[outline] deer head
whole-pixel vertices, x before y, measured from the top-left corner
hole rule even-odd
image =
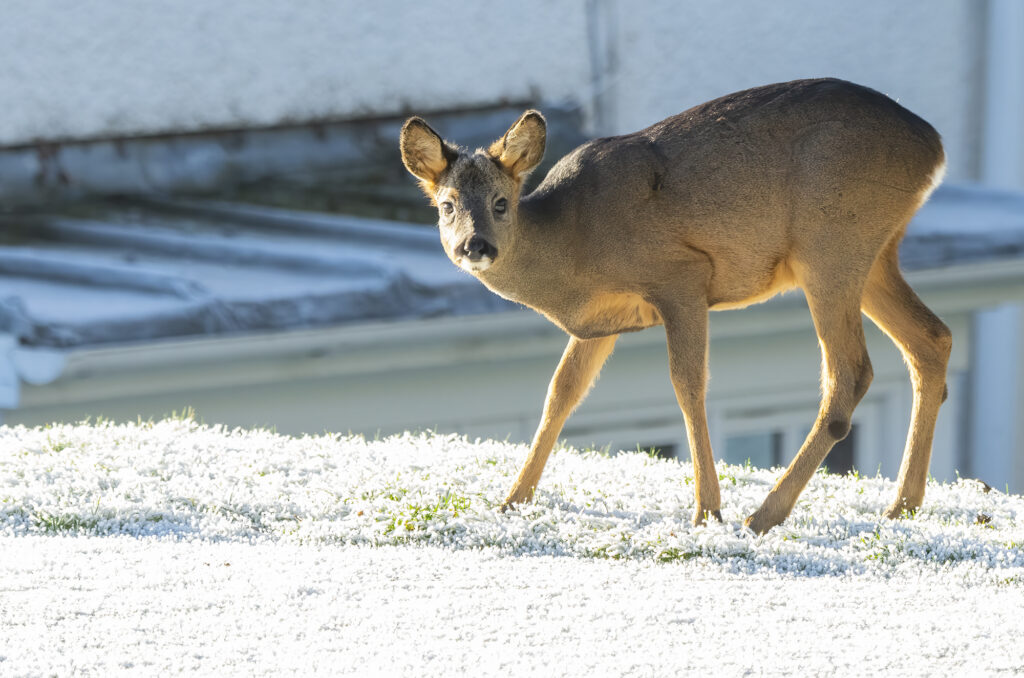
[[[524,113],[503,136],[488,147],[471,152],[446,142],[422,118],[412,117],[402,128],[400,146],[404,165],[420,182],[421,187],[439,211],[438,223],[442,244],[447,255],[457,266],[475,275],[485,272],[497,263],[501,254],[515,247],[519,198],[524,180],[543,158],[546,140],[546,122],[539,112],[530,109]]]

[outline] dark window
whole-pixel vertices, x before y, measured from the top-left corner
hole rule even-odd
[[[638,449],[657,457],[665,459],[676,459],[676,444],[645,444],[638,446]]]
[[[780,430],[759,433],[738,435],[726,437],[723,460],[732,464],[744,464],[748,462],[755,467],[766,468],[787,465],[799,450],[782,450],[783,436]],[[845,475],[856,467],[857,425],[854,424],[847,437],[835,444],[823,464],[828,472]]]
[[[855,454],[858,425],[853,425],[850,430],[846,438],[836,443],[826,458],[823,464],[827,469],[828,472],[838,474],[847,474],[855,468]]]
[[[767,468],[781,465],[783,461],[782,441],[783,437],[781,431],[771,431],[767,432],[730,436],[725,439],[725,452],[723,458],[727,463],[736,464],[744,464],[748,462],[755,467]]]

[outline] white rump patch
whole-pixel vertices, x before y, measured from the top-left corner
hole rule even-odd
[[[933,192],[942,182],[945,176],[948,167],[944,158],[943,161],[932,173],[929,184],[925,191],[922,193],[918,204],[918,208],[925,204]]]

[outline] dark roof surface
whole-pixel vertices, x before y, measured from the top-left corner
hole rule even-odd
[[[1024,257],[1024,194],[967,186],[940,186],[912,221],[900,250],[901,264],[908,270],[932,268],[978,261]]]
[[[142,200],[77,207],[63,212],[8,215],[0,218],[0,332],[14,334],[22,345],[64,347],[133,342],[194,335],[283,330],[380,320],[482,313],[516,308],[452,265],[442,253],[435,228],[400,223],[233,204],[171,200]],[[935,268],[956,264],[1024,256],[1024,196],[969,187],[941,187],[914,219],[900,252],[907,269]]]
[[[326,216],[246,206],[174,202],[162,204],[121,204],[74,216],[46,215],[4,217],[0,242],[0,330],[16,335],[23,345],[63,347],[127,342],[184,336],[315,327],[365,321],[479,313],[512,307],[446,260],[434,228],[348,217]]]

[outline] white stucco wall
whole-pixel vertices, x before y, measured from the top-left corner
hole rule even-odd
[[[964,0],[929,0],[894,3],[889,0],[862,0],[847,2],[812,0],[704,2],[679,3],[672,0],[648,0],[641,3],[618,2],[618,72],[613,79],[615,109],[611,116],[616,128],[635,129],[722,94],[761,84],[810,77],[834,76],[864,84],[888,94],[932,123],[944,137],[951,180],[971,179],[977,171],[978,119],[983,80],[980,45],[983,31],[983,4]]]
[[[600,133],[631,131],[717,95],[745,87],[799,77],[834,75],[865,83],[895,97],[933,123],[945,137],[953,180],[978,178],[985,64],[985,4],[966,0],[865,0],[850,2],[810,0],[705,2],[676,0],[598,0],[554,3],[532,0],[507,3],[383,1],[363,4],[314,0],[297,4],[260,0],[113,2],[106,0],[40,0],[0,12],[0,146],[56,139],[78,139],[255,126],[458,108],[509,100],[573,101],[584,109]],[[606,75],[594,109],[595,64]]]
[[[578,4],[522,0],[512,3],[410,3],[393,0],[362,3],[321,0],[293,3],[270,0],[157,0],[142,2],[99,0],[42,0],[0,10],[0,102],[0,146],[40,139],[97,137],[194,130],[213,127],[252,127],[315,119],[402,112],[406,109],[446,109],[490,103],[500,99],[561,99],[589,80],[584,16]]]

